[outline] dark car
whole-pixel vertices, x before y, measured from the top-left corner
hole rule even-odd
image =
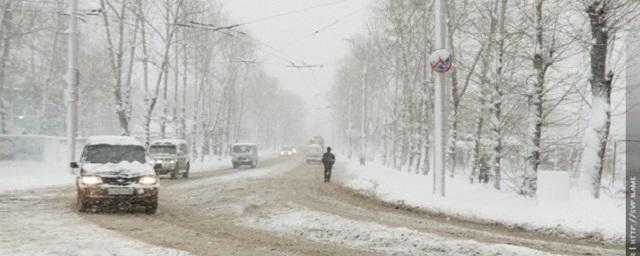
[[[144,207],[145,212],[151,214],[156,212],[158,205],[159,180],[152,166],[144,146],[133,137],[119,136],[100,136],[88,138],[83,150],[80,161],[71,163],[71,167],[80,169],[77,179],[77,207],[79,211],[84,212],[96,206],[109,206],[113,209],[119,209],[123,207],[133,208],[139,206]]]

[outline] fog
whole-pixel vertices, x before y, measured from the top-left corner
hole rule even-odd
[[[327,99],[329,90],[333,85],[338,63],[352,46],[345,39],[365,30],[369,9],[373,1],[367,0],[334,1],[322,0],[223,0],[223,9],[227,10],[234,21],[240,23],[265,18],[261,21],[241,27],[242,30],[247,30],[264,44],[260,48],[260,61],[264,62],[265,69],[278,80],[280,88],[293,92],[306,103],[307,115],[303,117],[308,137],[319,134],[330,137],[333,131],[331,115],[338,115]],[[322,67],[302,68],[292,68],[290,61],[298,65],[322,65]],[[286,14],[278,17],[272,17],[280,14]]]

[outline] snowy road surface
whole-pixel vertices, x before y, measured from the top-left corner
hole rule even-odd
[[[58,187],[0,194],[0,255],[182,255],[187,253],[198,255],[487,255],[623,255],[622,246],[516,230],[510,230],[500,226],[467,222],[396,207],[357,194],[335,183],[322,184],[320,166],[306,165],[299,158],[281,158],[263,162],[258,169],[223,170],[195,173],[191,179],[162,180],[159,212],[154,215],[122,213],[100,213],[78,214],[72,210],[75,197],[75,187]],[[336,170],[337,179],[341,174],[340,170]]]

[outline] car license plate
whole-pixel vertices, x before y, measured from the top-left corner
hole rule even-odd
[[[108,190],[108,194],[111,195],[132,195],[133,193],[133,189],[131,188],[123,187],[121,188],[109,188]]]

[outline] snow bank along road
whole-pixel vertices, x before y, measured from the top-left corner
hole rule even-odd
[[[191,179],[162,180],[159,212],[154,215],[121,213],[79,214],[74,212],[75,187],[41,189],[0,195],[0,254],[107,255],[180,255],[189,253],[199,255],[486,255],[623,255],[622,246],[562,237],[555,237],[518,230],[512,230],[496,225],[471,223],[397,207],[357,195],[335,183],[328,184],[322,183],[320,166],[306,165],[299,158],[281,158],[263,162],[259,169],[223,170],[195,173]],[[341,175],[339,168],[334,175]]]

